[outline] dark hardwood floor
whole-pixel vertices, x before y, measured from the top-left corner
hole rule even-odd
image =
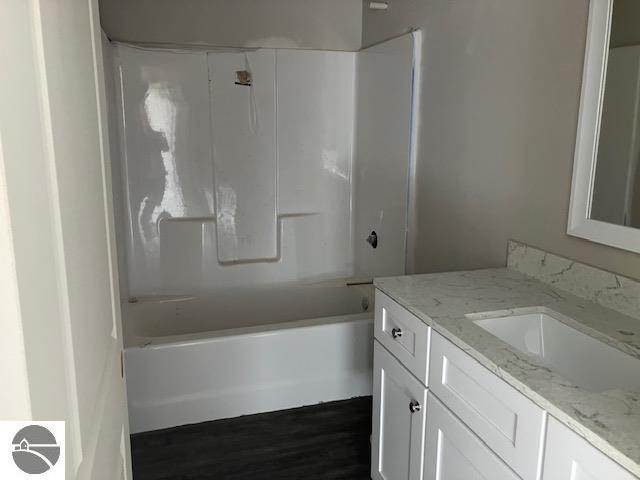
[[[371,396],[288,410],[209,422],[131,435],[134,480],[193,480],[197,479],[226,480],[304,480],[331,480],[335,479],[370,480]]]

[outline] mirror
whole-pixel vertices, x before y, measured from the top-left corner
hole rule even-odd
[[[583,79],[580,118],[578,127],[568,233],[619,248],[640,252],[640,0],[591,0]]]
[[[640,227],[640,182],[638,164],[640,157],[640,23],[640,2],[636,0],[614,0],[601,116],[601,120],[591,207],[591,218],[597,220],[636,228]]]

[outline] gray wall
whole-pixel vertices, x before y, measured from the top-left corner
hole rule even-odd
[[[209,46],[292,48],[342,50],[358,50],[361,44],[362,0],[153,0],[100,0],[100,10],[102,27],[110,39],[128,42],[170,44],[204,44]]]
[[[415,242],[416,270],[425,272],[476,268],[505,265],[506,244],[509,237],[593,265],[640,279],[640,256],[567,236],[566,228],[586,29],[588,0],[392,0],[386,13],[363,8],[363,44],[369,45],[416,27],[424,28],[423,71],[420,150],[417,171],[417,228]]]

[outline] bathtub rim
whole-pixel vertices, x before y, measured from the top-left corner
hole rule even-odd
[[[341,323],[373,321],[375,312],[371,309],[364,312],[324,317],[320,317],[289,321],[260,325],[217,330],[209,330],[200,332],[161,336],[142,336],[134,333],[131,325],[124,337],[124,352],[145,349],[160,349],[205,343],[234,337],[247,336],[256,337],[270,335],[282,330],[293,329],[310,328]]]

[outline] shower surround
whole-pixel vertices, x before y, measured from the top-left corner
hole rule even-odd
[[[122,297],[131,301],[123,306],[125,360],[132,431],[141,431],[371,394],[372,297],[369,286],[347,286],[348,282],[404,273],[410,198],[409,181],[415,152],[413,145],[416,61],[414,33],[359,52],[280,50],[155,50],[120,44],[111,45],[113,113],[110,129],[118,131],[119,143],[113,144],[115,189],[119,250],[127,256],[120,261]],[[376,231],[376,249],[365,240]]]

